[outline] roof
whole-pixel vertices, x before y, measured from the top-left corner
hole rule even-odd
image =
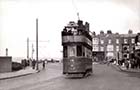
[[[136,37],[137,34],[120,34],[120,37]]]

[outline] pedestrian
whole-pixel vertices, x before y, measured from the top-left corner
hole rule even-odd
[[[34,59],[32,62],[32,68],[35,69],[35,67],[36,61]]]
[[[45,69],[45,59],[43,62],[43,69]]]
[[[129,63],[127,59],[125,62],[126,69],[129,69]]]
[[[110,61],[108,59],[107,64],[108,67],[110,65]]]
[[[26,64],[25,60],[27,59],[23,59],[22,62],[23,69],[25,69],[26,65]]]

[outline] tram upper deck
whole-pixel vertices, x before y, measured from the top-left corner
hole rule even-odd
[[[85,25],[83,25],[83,21],[79,20],[78,23],[72,22],[71,22],[66,26],[65,27],[62,32],[62,45],[67,44],[65,43],[69,43],[70,45],[70,43],[79,42],[88,44],[88,46],[92,46],[92,38],[90,34],[89,33],[89,25],[86,21]]]

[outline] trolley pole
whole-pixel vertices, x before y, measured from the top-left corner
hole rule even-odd
[[[36,20],[36,59],[37,65],[36,70],[38,70],[39,69],[38,64],[38,17]]]

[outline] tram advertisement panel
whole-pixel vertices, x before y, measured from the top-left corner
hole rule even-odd
[[[87,38],[84,36],[63,36],[62,39],[62,43],[71,42],[84,42],[91,46],[92,46],[92,41],[91,41]]]

